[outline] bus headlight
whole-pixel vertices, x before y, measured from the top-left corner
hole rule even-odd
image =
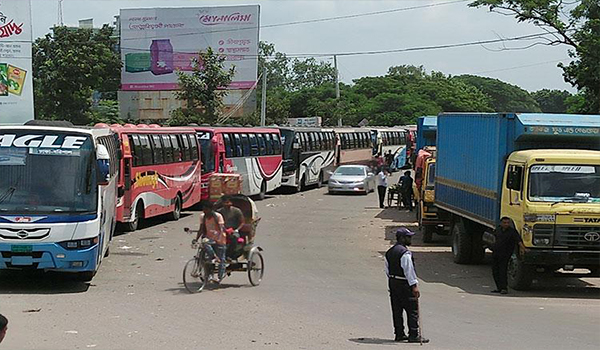
[[[85,249],[89,248],[99,243],[99,238],[97,237],[93,237],[95,238],[89,238],[78,240],[60,242],[59,245],[68,250]]]

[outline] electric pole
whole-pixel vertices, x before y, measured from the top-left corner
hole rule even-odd
[[[340,98],[339,78],[339,74],[337,62],[337,55],[333,55],[334,60],[335,78],[335,82],[336,96],[337,106],[339,106]],[[339,117],[338,118],[338,126],[341,127],[342,125],[342,120],[341,116]]]
[[[265,66],[263,72],[262,92],[261,107],[261,111],[260,126],[265,126],[266,124],[266,99],[267,79],[267,69]]]
[[[59,0],[58,3],[58,23],[60,26],[64,26],[63,11],[63,0]]]

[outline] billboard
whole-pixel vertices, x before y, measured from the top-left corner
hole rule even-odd
[[[226,68],[236,66],[236,72],[232,83],[227,89],[250,89],[254,87],[257,79],[257,62],[259,34],[259,5],[254,5],[242,6],[175,8],[122,9],[120,13],[121,47],[123,65],[121,82],[123,91],[164,91],[178,89],[176,71],[189,72],[193,70],[193,57],[197,57],[198,52],[210,47],[217,52],[226,56]]]
[[[29,120],[34,119],[32,65],[32,36],[31,13],[31,4],[29,0],[1,0],[0,5],[0,124],[21,124]]]

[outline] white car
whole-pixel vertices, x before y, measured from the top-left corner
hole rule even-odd
[[[361,165],[342,165],[336,169],[329,179],[328,184],[328,192],[330,193],[348,192],[368,194],[370,192],[375,190],[375,177],[368,166]]]

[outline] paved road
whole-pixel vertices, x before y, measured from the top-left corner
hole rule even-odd
[[[256,241],[265,249],[266,269],[265,279],[259,287],[250,287],[245,274],[239,273],[228,278],[220,289],[189,295],[181,283],[181,271],[185,261],[194,254],[189,245],[191,237],[182,232],[183,227],[197,225],[197,214],[190,213],[177,222],[154,220],[146,229],[116,237],[112,245],[112,252],[91,284],[76,283],[55,277],[0,275],[0,311],[10,318],[9,335],[0,348],[13,349],[373,349],[393,347],[391,319],[381,253],[388,248],[385,231],[402,223],[412,224],[412,216],[394,209],[379,210],[375,194],[364,196],[328,196],[323,189],[292,195],[277,195],[257,203],[262,219]],[[600,344],[600,279],[570,277],[543,280],[530,292],[512,292],[506,296],[490,295],[492,282],[489,265],[461,266],[453,264],[444,237],[435,244],[423,245],[418,235],[413,248],[421,284],[424,334],[433,340],[427,347],[434,349],[597,349]],[[396,346],[413,347],[420,345],[403,344]]]

